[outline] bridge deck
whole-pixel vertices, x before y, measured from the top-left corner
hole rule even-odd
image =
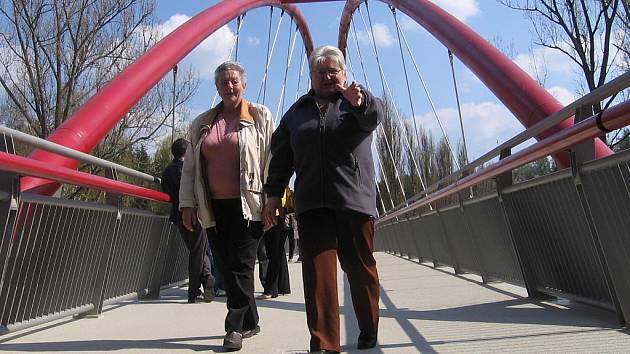
[[[630,352],[630,336],[627,331],[620,330],[610,314],[572,305],[570,310],[567,306],[548,303],[532,303],[527,300],[523,289],[505,284],[480,285],[471,277],[457,276],[384,253],[377,253],[381,281],[381,310],[380,345],[371,351],[357,351],[354,347],[358,331],[352,310],[347,285],[343,277],[339,277],[342,320],[342,350],[365,353],[460,352]],[[0,352],[108,352],[116,350],[124,352],[175,352],[198,351],[221,352],[225,297],[210,304],[185,304],[186,289],[174,288],[163,292],[159,301],[127,301],[108,307],[100,319],[64,319],[0,337]],[[304,353],[308,347],[308,333],[306,328],[299,263],[290,263],[293,294],[268,301],[258,301],[262,333],[245,341],[242,353]]]

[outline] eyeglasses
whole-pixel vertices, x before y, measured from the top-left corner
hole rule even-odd
[[[312,73],[316,73],[320,76],[323,77],[327,76],[336,77],[343,71],[339,69],[316,69],[318,70],[313,70]]]

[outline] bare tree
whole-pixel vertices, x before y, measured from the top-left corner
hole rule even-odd
[[[385,96],[383,100],[385,105],[385,117],[379,128],[377,133],[376,144],[377,152],[379,156],[384,174],[380,172],[380,179],[379,188],[384,201],[392,200],[394,205],[402,203],[405,199],[401,187],[404,176],[399,174],[405,173],[402,168],[404,160],[402,142],[402,134],[404,134],[404,128],[399,125],[394,117],[394,106],[389,96]],[[388,194],[384,179],[386,179],[391,195]]]
[[[159,35],[154,26],[155,0],[14,0],[10,2],[3,1],[0,7],[0,83],[5,95],[0,97],[0,120],[7,125],[40,137],[45,138],[56,129],[84,103],[116,75],[158,41]],[[116,161],[133,146],[150,142],[159,134],[167,118],[176,110],[180,112],[196,90],[198,83],[197,76],[189,70],[182,72],[174,86],[170,77],[165,78],[154,88],[128,113],[121,120],[94,152],[96,156]],[[174,94],[176,107],[172,106]]]
[[[435,156],[436,152],[435,148],[435,144],[431,135],[430,135],[421,124],[418,128],[418,138],[413,134],[408,135],[413,153],[415,159],[419,166],[422,179],[427,187],[437,180],[437,175],[435,172]],[[412,190],[416,193],[421,192],[423,189],[420,183],[420,178],[416,174],[415,166],[409,157],[407,159],[407,170],[412,176],[411,180],[412,186]],[[413,131],[408,126],[407,131]]]
[[[625,71],[628,67],[628,43],[630,39],[630,31],[628,25],[628,4],[623,0],[496,0],[509,8],[525,12],[533,25],[536,37],[535,44],[562,52],[579,67],[583,75],[586,92],[590,92],[603,85],[607,80],[608,75],[612,72],[621,70]],[[622,62],[625,69],[617,67],[614,63]],[[602,110],[599,104],[594,107],[596,113]],[[613,142],[620,139],[613,137]]]

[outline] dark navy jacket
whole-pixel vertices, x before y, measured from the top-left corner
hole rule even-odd
[[[161,185],[163,192],[167,193],[171,198],[171,204],[170,221],[179,225],[181,218],[181,214],[178,208],[179,202],[179,189],[183,164],[182,160],[175,159],[164,169],[161,180]]]
[[[364,104],[356,110],[339,94],[335,101],[330,103],[326,114],[322,116],[319,111],[313,91],[303,96],[288,109],[271,139],[271,159],[264,191],[269,196],[281,196],[294,171],[296,172],[295,193],[296,215],[315,208],[349,209],[376,217],[376,192],[374,166],[371,148],[372,134],[383,118],[383,102],[363,88],[364,96]]]

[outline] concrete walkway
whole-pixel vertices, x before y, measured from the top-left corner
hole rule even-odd
[[[351,353],[485,353],[496,352],[533,353],[615,353],[630,352],[630,334],[616,325],[612,314],[578,306],[528,302],[523,289],[505,284],[480,285],[475,277],[454,276],[446,270],[438,270],[387,254],[378,253],[377,258],[381,280],[381,318],[378,348],[361,352],[354,348],[358,332],[345,279],[339,276],[342,322],[342,350]],[[222,353],[223,321],[226,311],[223,297],[212,303],[185,304],[186,288],[164,290],[161,300],[141,302],[130,301],[106,308],[103,316],[97,319],[64,319],[0,337],[0,352],[99,352],[150,353],[159,351],[167,353],[202,351]],[[308,333],[305,319],[299,263],[290,263],[292,294],[272,300],[258,301],[262,333],[244,341],[243,353],[306,353],[308,348]]]

